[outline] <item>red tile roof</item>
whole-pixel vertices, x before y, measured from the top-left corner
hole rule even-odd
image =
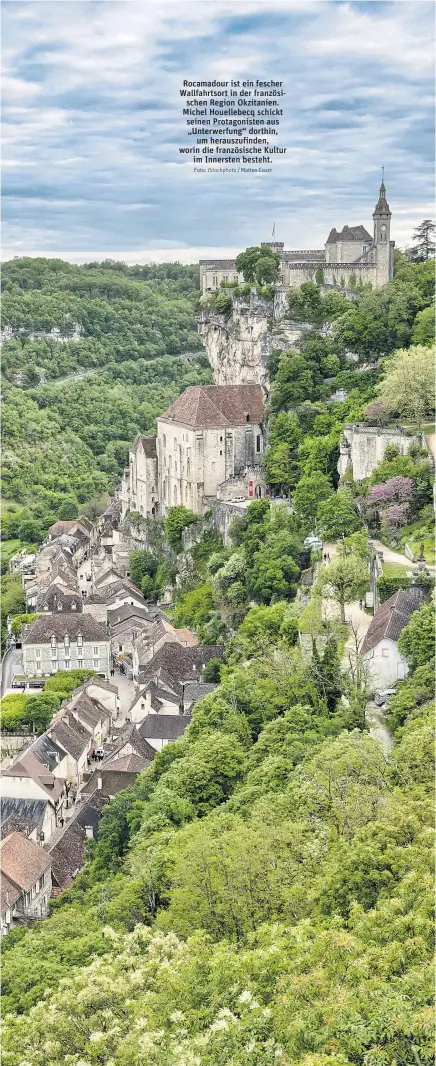
[[[36,882],[51,866],[51,861],[44,849],[18,832],[13,832],[0,843],[0,862],[1,872],[22,891],[29,892]]]
[[[260,424],[264,417],[264,400],[261,386],[253,383],[243,385],[219,386],[191,386],[171,405],[161,418],[165,421],[180,423],[196,428],[205,428],[239,426],[249,423]]]

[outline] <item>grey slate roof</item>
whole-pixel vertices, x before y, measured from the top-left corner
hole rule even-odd
[[[36,739],[28,750],[34,757],[51,771],[64,759],[65,753],[61,748],[57,746],[53,739],[50,738],[47,733],[44,733]]]
[[[201,679],[202,667],[212,658],[222,658],[224,654],[224,646],[200,645],[196,647],[186,647],[175,642],[163,644],[158,650],[155,656],[140,669],[140,682],[145,683],[163,674],[179,683]]]
[[[146,458],[154,459],[157,457],[156,446],[156,436],[148,435],[138,435],[135,439],[130,450],[136,452],[140,444],[142,447]]]
[[[217,687],[217,683],[209,683],[193,681],[184,683],[184,705],[191,708],[200,700],[205,696],[211,693]]]
[[[68,724],[64,717],[58,718],[55,722],[51,724],[48,731],[52,738],[77,761],[83,753],[89,746],[91,731],[75,720],[70,710],[68,717]]]
[[[84,641],[95,641],[99,642],[108,641],[108,635],[106,629],[94,619],[91,615],[59,612],[61,613],[41,617],[37,619],[27,627],[22,639],[22,644],[39,644],[50,643],[53,634],[58,641],[63,641],[65,636],[69,636],[70,640],[76,640],[78,635],[82,635]]]
[[[14,778],[19,777],[28,778],[34,781],[54,804],[60,796],[63,788],[63,781],[55,776],[41,763],[37,760],[32,753],[21,755],[13,764],[3,771],[3,778],[13,777]]]
[[[146,760],[153,760],[155,752],[147,743],[136,727],[135,723],[130,723],[124,728],[116,741],[110,747],[107,758],[101,765],[103,769],[106,762],[112,762],[117,753],[122,751],[127,744],[130,744],[137,755],[141,756]]]
[[[31,832],[35,827],[40,831],[42,828],[48,801],[24,798],[8,797],[2,797],[0,807],[0,815],[2,827],[12,819],[16,819],[25,824]]]
[[[372,243],[373,239],[363,225],[351,226],[345,225],[340,233],[334,227],[331,231],[326,243],[330,244],[340,241],[350,242],[357,241],[363,241]]]
[[[410,620],[411,616],[423,603],[428,602],[429,596],[421,586],[412,586],[408,589],[398,591],[376,610],[365,637],[362,647],[362,653],[364,654],[371,650],[383,639],[388,639],[397,642],[403,630]]]
[[[170,742],[176,740],[183,735],[191,720],[191,715],[167,715],[161,714],[149,714],[139,726],[139,731],[142,737],[146,740],[165,740]]]

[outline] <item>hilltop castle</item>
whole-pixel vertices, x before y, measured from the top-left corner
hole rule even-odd
[[[280,280],[283,288],[298,287],[304,282],[313,281],[317,271],[322,270],[325,285],[349,288],[352,276],[358,285],[370,282],[373,288],[379,288],[388,282],[393,276],[394,242],[390,240],[390,229],[391,213],[387,202],[385,184],[382,180],[378,202],[373,213],[373,238],[362,224],[354,226],[345,225],[339,233],[334,227],[330,233],[323,249],[285,250],[283,242],[262,242],[280,255]],[[200,260],[200,288],[203,293],[218,289],[222,281],[244,281],[238,273],[235,260]]]

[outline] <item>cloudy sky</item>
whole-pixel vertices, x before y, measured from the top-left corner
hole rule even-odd
[[[416,223],[433,214],[433,60],[434,46],[433,3],[415,0],[340,2],[333,0],[162,0],[158,4],[147,0],[7,0],[3,5],[3,257],[27,254],[59,255],[76,261],[113,256],[132,262],[171,259],[193,261],[201,255],[226,254],[270,238],[273,222],[286,247],[321,247],[332,225],[364,223],[369,227],[384,163],[388,198],[393,213],[392,236],[400,246],[408,242]],[[288,155],[274,162],[272,174],[195,174],[192,162],[179,155],[178,145],[184,142],[179,89],[183,79],[230,79],[281,78],[287,93],[280,137]]]

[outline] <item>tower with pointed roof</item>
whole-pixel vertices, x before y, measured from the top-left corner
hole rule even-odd
[[[393,245],[390,240],[390,226],[391,214],[389,206],[386,199],[386,189],[384,181],[384,167],[380,189],[379,198],[373,214],[374,226],[374,245],[376,249],[376,279],[377,288],[387,283],[393,275]]]

